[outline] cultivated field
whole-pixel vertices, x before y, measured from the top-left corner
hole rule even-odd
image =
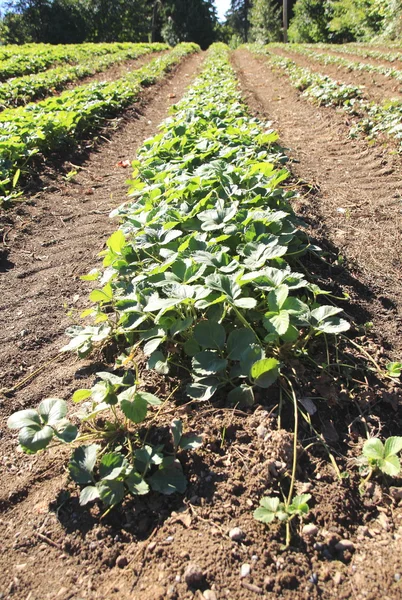
[[[85,44],[78,46],[3,47],[0,53],[0,212],[1,344],[2,488],[0,494],[2,529],[0,597],[6,599],[193,599],[392,599],[402,597],[402,481],[400,475],[402,308],[402,189],[400,152],[402,140],[402,50],[390,45],[247,45],[233,51],[218,43],[203,54],[195,44]]]

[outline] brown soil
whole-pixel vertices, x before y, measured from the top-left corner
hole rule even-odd
[[[291,58],[299,66],[308,68],[314,72],[328,75],[336,80],[346,84],[355,85],[362,85],[365,87],[364,96],[368,99],[381,104],[388,99],[402,99],[402,84],[391,78],[388,78],[380,74],[370,73],[362,71],[349,71],[344,68],[333,65],[324,65],[290,50],[279,49],[275,48],[274,53]]]
[[[378,333],[394,350],[396,357],[402,346],[402,275],[400,258],[402,254],[402,191],[400,158],[391,155],[384,149],[371,146],[364,140],[348,138],[348,126],[342,113],[325,107],[318,108],[302,98],[285,77],[271,71],[268,65],[245,52],[236,52],[236,61],[247,98],[259,112],[273,121],[283,145],[290,149],[292,171],[296,177],[308,182],[319,192],[315,195],[302,195],[298,203],[298,210],[310,224],[312,235],[324,243],[329,240],[343,257],[352,263],[351,271],[354,278],[359,280],[363,287],[357,287],[353,280],[347,281],[346,270],[335,266],[331,279],[347,284],[346,290],[366,311],[364,318],[374,321]]]
[[[361,497],[358,492],[359,479],[355,462],[367,426],[370,433],[395,434],[400,430],[397,393],[374,382],[351,402],[346,392],[340,393],[326,379],[311,382],[300,364],[294,364],[300,376],[300,397],[313,395],[332,399],[331,409],[324,400],[319,402],[320,410],[311,418],[314,426],[323,431],[341,471],[350,476],[338,481],[321,444],[309,444],[315,437],[307,424],[300,423],[299,440],[308,450],[298,447],[297,492],[313,494],[312,511],[308,518],[318,529],[311,537],[294,526],[291,549],[283,553],[284,530],[279,526],[269,528],[253,520],[252,514],[263,494],[278,493],[281,486],[286,488],[293,457],[292,409],[284,405],[281,430],[277,424],[277,389],[260,395],[258,408],[245,412],[221,407],[220,402],[185,405],[177,392],[155,422],[155,434],[166,436],[166,421],[174,415],[183,419],[185,427],[201,433],[205,443],[199,451],[180,455],[189,484],[185,497],[153,494],[129,500],[101,520],[100,506],[79,508],[76,487],[68,482],[64,470],[69,452],[54,451],[32,457],[15,452],[15,436],[2,429],[2,485],[0,500],[2,526],[0,592],[5,600],[110,600],[181,600],[320,599],[392,600],[401,596],[402,559],[399,548],[402,537],[402,508],[397,489],[388,488],[386,481],[371,484]],[[117,164],[133,158],[140,142],[153,133],[172,102],[179,98],[203,59],[196,55],[176,70],[174,77],[148,90],[138,111],[127,111],[117,131],[85,157],[77,155],[71,162],[83,166],[73,182],[67,183],[60,175],[48,172],[44,188],[27,203],[7,215],[10,222],[4,236],[11,251],[3,264],[1,313],[5,336],[2,342],[4,386],[10,387],[57,355],[65,339],[62,333],[85,303],[90,286],[77,277],[97,265],[97,255],[114,226],[107,218],[109,210],[124,200],[130,171]],[[71,397],[73,390],[93,384],[93,373],[104,368],[104,362],[76,361],[69,356],[51,364],[24,386],[4,395],[1,410],[4,420],[16,408],[34,406],[45,396]],[[252,109],[276,119],[275,109],[267,112],[262,99],[275,93],[276,84],[291,98],[287,83],[271,77],[270,71],[246,53],[236,58],[248,71],[241,77]],[[176,377],[152,377],[143,371],[140,375],[153,393],[170,394],[180,380]],[[186,583],[185,574],[191,565],[202,576],[193,586]],[[233,542],[227,533],[235,526],[243,531],[242,539]],[[240,578],[241,565],[250,565],[250,575]],[[314,203],[317,222],[324,219]],[[294,110],[304,109],[294,96]],[[341,539],[350,546],[344,550],[338,545]],[[386,400],[388,419],[382,416]],[[66,162],[65,173],[74,167]]]

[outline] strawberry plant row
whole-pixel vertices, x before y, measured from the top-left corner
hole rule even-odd
[[[24,47],[18,47],[17,51],[7,58],[0,60],[0,81],[4,81],[9,78],[23,75],[36,73],[46,70],[52,66],[63,63],[77,64],[81,61],[92,57],[104,55],[126,49],[139,44],[123,43],[84,43],[86,44],[68,45],[40,45],[39,49],[34,45],[29,46],[28,50]]]
[[[142,86],[149,85],[153,83],[187,55],[198,50],[198,46],[190,43],[184,43],[177,46],[165,55],[157,59],[115,81],[109,82],[100,82],[78,87],[70,91],[65,91],[59,96],[21,107],[4,110],[0,115],[0,186],[3,202],[14,198],[17,193],[14,189],[21,169],[25,168],[35,154],[40,153],[46,155],[67,145],[73,144],[85,133],[99,126],[106,118],[116,114],[120,110],[135,101]]]
[[[364,87],[343,84],[323,74],[313,72],[309,69],[300,67],[292,60],[275,54],[267,47],[254,44],[246,47],[253,53],[267,57],[271,65],[278,68],[287,76],[294,87],[303,93],[303,95],[319,105],[338,107],[355,116],[356,120],[351,129],[351,135],[355,135],[359,132],[364,132],[369,138],[375,138],[380,132],[402,141],[402,128],[401,124],[402,112],[402,103],[398,100],[386,100],[382,106],[371,102],[364,96]]]
[[[293,52],[306,56],[314,61],[318,62],[325,65],[332,64],[342,67],[350,71],[364,71],[374,73],[378,73],[386,77],[393,78],[399,81],[402,81],[402,71],[395,68],[353,61],[335,55],[318,52],[303,45],[294,44],[291,48]]]
[[[316,49],[330,50],[351,55],[352,56],[359,56],[363,58],[372,58],[389,62],[402,61],[402,52],[385,52],[381,50],[375,49],[375,47],[368,49],[360,44],[348,44],[342,45],[318,43],[319,44],[306,44],[305,47]]]
[[[96,444],[76,448],[69,466],[70,475],[82,487],[81,504],[100,498],[108,507],[119,503],[127,492],[143,495],[150,488],[168,493],[185,490],[185,483],[176,452],[197,447],[201,439],[182,432],[182,424],[175,419],[171,424],[172,442],[170,455],[150,444],[148,432],[143,438],[135,425],[144,422],[148,410],[162,402],[157,397],[142,391],[138,357],[147,356],[147,368],[164,375],[172,371],[183,377],[187,395],[197,402],[219,397],[232,406],[252,406],[256,390],[262,392],[275,384],[287,386],[295,357],[307,359],[311,341],[319,336],[332,336],[350,329],[348,321],[340,316],[341,309],[318,301],[328,293],[318,287],[309,275],[300,271],[299,258],[307,252],[317,252],[303,232],[290,204],[293,194],[280,185],[288,178],[283,151],[276,143],[277,134],[256,118],[251,118],[241,99],[226,46],[219,44],[211,47],[203,72],[155,137],[145,142],[134,164],[129,201],[112,213],[121,219],[121,227],[108,239],[101,272],[94,272],[84,278],[100,282],[90,295],[93,305],[83,316],[93,315],[94,326],[74,326],[67,331],[71,341],[63,350],[75,351],[84,358],[96,347],[112,344],[117,349],[114,373],[98,373],[98,382],[90,389],[77,390],[72,399],[81,405],[77,417],[83,429],[79,437],[77,427],[66,420],[67,406],[63,400],[47,399],[36,409],[20,411],[9,418],[9,427],[20,430],[19,441],[23,451],[38,452],[54,440],[68,443],[87,440],[118,447],[104,456]],[[306,510],[306,498],[294,497],[284,508],[293,516]]]
[[[116,64],[128,60],[132,60],[153,52],[158,52],[169,49],[166,44],[133,44],[126,48],[98,56],[86,58],[76,65],[65,65],[53,68],[40,73],[10,79],[0,84],[0,103],[3,107],[23,105],[31,101],[46,97],[65,88],[68,84],[103,71]]]

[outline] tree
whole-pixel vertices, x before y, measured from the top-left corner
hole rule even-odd
[[[329,30],[335,33],[340,41],[345,42],[368,40],[381,32],[383,26],[384,12],[382,15],[379,9],[382,9],[386,3],[382,0],[381,4],[375,0],[337,0],[333,5],[333,15],[329,25]]]
[[[300,43],[311,42],[326,42],[331,41],[331,35],[329,31],[329,23],[331,19],[333,9],[331,0],[298,0],[294,6],[294,16],[290,23],[289,30],[289,41]]]
[[[250,17],[251,4],[252,4],[251,0],[231,0],[231,7],[227,14],[227,26],[232,29],[235,35],[240,35],[241,41],[246,42],[248,41],[250,24],[249,15]]]
[[[163,25],[161,30],[163,39],[169,44],[174,45],[182,41],[192,41],[197,43],[205,50],[216,38],[216,34],[215,29],[218,23],[216,13],[216,9],[214,3],[210,0],[165,0],[162,2],[163,10]]]
[[[271,42],[280,41],[281,37],[281,18],[282,14],[280,8],[275,0],[254,0],[250,13],[250,36],[254,41],[265,44]]]

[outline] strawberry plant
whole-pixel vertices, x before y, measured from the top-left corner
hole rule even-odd
[[[37,409],[26,409],[13,414],[8,420],[8,428],[19,430],[19,446],[24,453],[33,454],[45,449],[52,443],[77,444],[87,440],[93,443],[78,446],[73,451],[68,467],[70,478],[81,487],[80,505],[99,499],[110,509],[122,501],[127,494],[136,495],[146,494],[151,490],[166,494],[186,491],[187,481],[177,456],[179,452],[198,448],[202,443],[202,437],[192,434],[184,434],[182,423],[178,418],[170,423],[171,443],[153,445],[149,440],[150,429],[144,434],[140,428],[147,418],[149,409],[162,406],[161,400],[151,393],[139,390],[133,372],[127,371],[121,376],[107,372],[97,372],[98,382],[90,389],[76,390],[72,400],[80,405],[79,410],[72,413],[71,418],[80,423],[80,429],[66,418],[68,406],[63,399],[51,398],[43,400]]]
[[[360,487],[364,488],[364,486],[370,479],[375,472],[379,472],[392,477],[398,476],[401,470],[401,464],[398,455],[402,449],[402,437],[395,436],[387,438],[384,443],[378,438],[370,438],[364,443],[362,453],[358,460],[362,470],[368,472]]]

